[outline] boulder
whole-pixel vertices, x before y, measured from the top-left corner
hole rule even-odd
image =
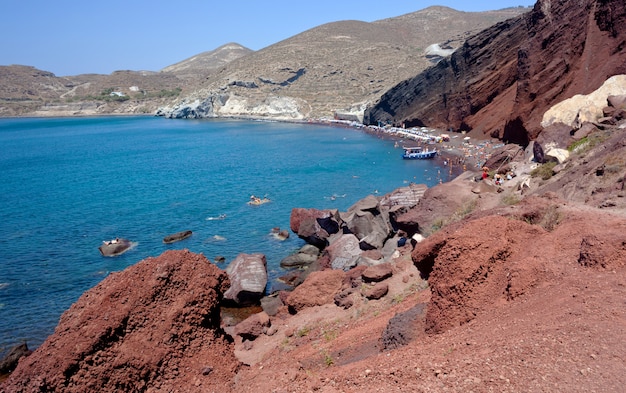
[[[291,230],[308,243],[317,246],[320,250],[327,246],[328,242],[327,240],[330,235],[339,232],[340,224],[340,219],[337,210],[322,210],[314,209],[294,208],[291,213],[290,220],[290,226]]]
[[[129,250],[132,246],[132,242],[127,239],[122,239],[118,238],[108,241],[104,241],[102,245],[98,248],[102,256],[109,257],[119,256]]]
[[[191,236],[193,231],[189,230],[185,230],[187,231],[182,231],[177,233],[166,236],[163,240],[164,243],[168,244],[183,240]]]
[[[276,295],[268,296],[262,298],[260,302],[262,308],[264,312],[270,316],[274,316],[279,313],[280,308],[284,305],[280,297]]]
[[[545,155],[547,161],[555,161],[559,164],[563,164],[569,157],[569,151],[565,149],[552,148]]]
[[[354,293],[358,293],[356,288],[348,287],[350,288],[345,288],[335,295],[334,300],[335,305],[344,309],[348,309],[354,305]]]
[[[584,122],[595,122],[604,115],[602,109],[605,107],[609,96],[621,96],[626,95],[626,75],[615,75],[605,81],[600,88],[591,93],[586,95],[578,94],[555,105],[546,111],[541,122],[541,126],[545,128],[552,124],[557,122],[565,124],[574,128],[579,128]],[[619,107],[617,100],[614,100]]]
[[[379,282],[375,284],[370,286],[365,286],[361,291],[364,297],[371,300],[380,299],[388,293],[388,284],[384,282]]]
[[[253,341],[259,336],[263,334],[267,331],[267,328],[271,325],[269,316],[266,312],[262,312],[251,315],[247,318],[239,323],[234,327],[234,334],[235,334],[241,337],[245,340]]]
[[[579,140],[584,138],[591,134],[593,132],[598,130],[596,126],[592,123],[585,123],[577,130],[576,130],[572,136],[575,140]]]
[[[369,266],[362,274],[363,280],[366,282],[379,282],[384,280],[392,276],[393,272],[392,267],[390,263],[385,263],[374,266]]]
[[[408,344],[415,338],[416,338],[420,329],[424,317],[426,305],[421,303],[406,311],[397,314],[389,320],[388,324],[382,335],[381,341],[383,346],[383,350],[393,350]]]
[[[224,300],[236,303],[238,305],[249,305],[257,303],[264,294],[268,279],[266,265],[266,259],[264,254],[239,254],[233,262],[226,268],[226,272],[230,278],[231,286],[224,294]]]
[[[626,110],[626,94],[622,94],[624,95],[610,95],[607,97],[607,101],[610,106],[618,110]]]
[[[520,154],[521,148],[519,145],[513,144],[507,144],[493,151],[489,157],[485,162],[483,166],[494,169],[501,168],[509,163]]]
[[[284,268],[294,268],[307,266],[311,264],[316,261],[319,256],[320,252],[318,248],[312,245],[308,244],[300,249],[297,253],[290,255],[282,259],[279,265]]]
[[[233,379],[240,363],[235,357],[233,345],[223,333],[220,324],[220,303],[223,291],[228,287],[228,275],[201,255],[184,250],[170,250],[155,258],[148,258],[130,266],[121,272],[111,273],[97,285],[83,294],[61,317],[53,334],[29,356],[21,359],[16,369],[0,388],[4,392],[32,392],[37,391],[75,393],[94,392],[111,393],[115,392],[190,391],[184,381],[200,380],[205,391],[221,391],[225,383]],[[199,372],[204,369],[212,369],[209,376]]]
[[[12,348],[9,352],[4,358],[0,359],[0,375],[8,374],[12,372],[17,366],[19,361],[21,357],[29,356],[32,352],[28,347],[26,343],[22,343]]]
[[[345,234],[331,244],[325,249],[324,254],[328,256],[329,258],[332,269],[348,270],[357,265],[357,261],[362,252],[359,246],[359,242],[356,236],[352,234]]]
[[[355,235],[359,239],[361,249],[365,250],[372,249],[381,249],[386,239],[391,235],[392,229],[387,208],[379,204],[379,200],[375,197],[371,195],[354,204],[344,213],[340,213],[340,217],[349,231]]]
[[[311,273],[303,283],[292,291],[286,299],[285,303],[288,307],[290,313],[294,314],[306,307],[312,307],[321,305],[334,303],[335,296],[341,289],[345,274],[343,271],[335,270],[325,270]]]

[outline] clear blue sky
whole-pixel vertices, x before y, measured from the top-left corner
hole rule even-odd
[[[146,0],[107,0],[103,1],[81,0],[5,0],[0,7],[0,65],[20,64],[33,66],[63,76],[91,73],[108,74],[117,70],[158,70],[199,53],[215,49],[228,42],[236,42],[255,51],[322,24],[342,20],[357,20],[369,22],[414,12],[432,5],[443,5],[462,11],[482,11],[521,6],[534,6],[535,0],[450,0],[428,1],[390,0],[279,0],[273,1],[243,0],[184,0],[180,1]]]

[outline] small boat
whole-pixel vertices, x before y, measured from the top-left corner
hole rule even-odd
[[[424,150],[420,145],[415,147],[403,147],[404,151],[402,158],[405,159],[429,159],[433,158],[438,154],[436,149],[429,150],[429,149]]]
[[[107,257],[112,257],[120,255],[127,251],[131,248],[132,244],[130,240],[126,239],[117,238],[107,241],[103,241],[103,244],[99,248],[101,255]]]

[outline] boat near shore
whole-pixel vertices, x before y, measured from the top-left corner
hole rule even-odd
[[[429,150],[428,148],[426,149],[420,146],[416,146],[414,147],[403,147],[404,151],[402,155],[402,159],[431,159],[435,157],[438,153],[436,149]]]

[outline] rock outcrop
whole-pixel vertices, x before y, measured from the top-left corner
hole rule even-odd
[[[265,255],[256,253],[258,254],[239,254],[234,261],[230,263],[226,270],[230,280],[231,286],[224,294],[224,300],[235,304],[244,306],[258,303],[265,292],[267,281],[267,264]]]
[[[33,354],[23,359],[10,377],[1,387],[3,392],[65,392],[176,391],[180,389],[182,380],[199,390],[219,391],[232,380],[239,365],[233,354],[232,344],[221,330],[219,302],[229,283],[227,275],[201,255],[185,251],[167,251],[160,256],[144,260],[119,273],[113,273],[95,287],[87,292],[63,314],[55,331]]]
[[[626,266],[626,232],[621,230],[626,224],[622,218],[607,214],[600,216],[595,212],[572,209],[557,198],[528,198],[513,209],[503,209],[494,211],[488,216],[471,220],[460,226],[438,232],[417,245],[411,255],[419,270],[427,275],[432,294],[425,320],[426,332],[439,333],[469,322],[478,315],[516,298],[578,266],[614,269]]]
[[[587,94],[601,86],[609,76],[626,73],[626,52],[623,47],[626,36],[626,3],[620,0],[585,0],[581,2],[539,0],[531,12],[497,24],[470,38],[448,58],[413,78],[405,80],[384,94],[379,102],[367,109],[364,118],[366,124],[388,123],[436,127],[440,128],[471,131],[475,134],[496,137],[509,142],[525,145],[539,134],[544,113],[553,105],[577,94]]]

